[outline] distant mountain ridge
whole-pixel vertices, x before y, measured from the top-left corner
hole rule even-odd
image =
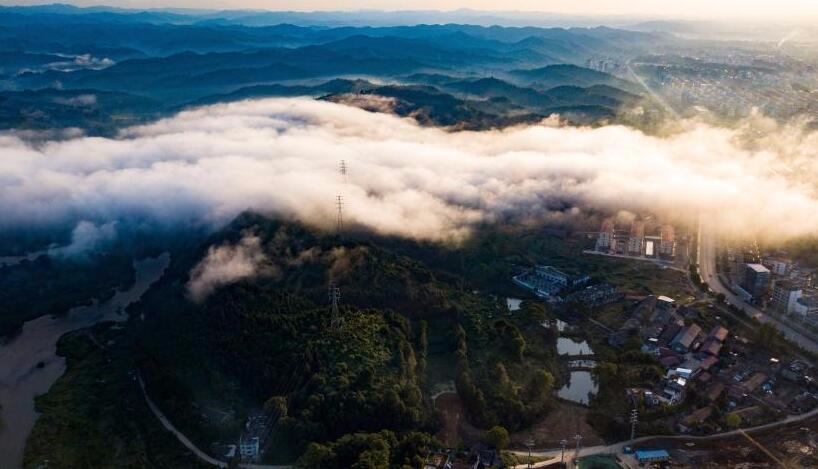
[[[97,134],[113,134],[117,126],[141,122],[193,105],[268,96],[312,96],[352,103],[340,95],[365,92],[395,99],[394,113],[414,117],[428,125],[480,129],[536,121],[555,112],[570,113],[576,122],[589,123],[616,118],[623,106],[637,105],[641,91],[637,85],[611,74],[583,67],[586,62],[623,53],[653,53],[652,46],[671,39],[661,34],[625,31],[602,27],[588,28],[489,27],[465,24],[430,24],[386,26],[319,26],[300,24],[246,25],[236,20],[251,13],[275,18],[275,12],[131,10],[104,7],[84,8],[56,4],[37,7],[0,7],[0,93],[0,128],[78,127]],[[60,93],[121,97],[85,103],[81,113],[76,105],[55,98],[57,89]]]

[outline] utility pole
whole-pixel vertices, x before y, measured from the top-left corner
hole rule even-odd
[[[340,299],[340,289],[331,283],[329,289],[329,295],[331,303],[331,315],[330,328],[332,331],[336,331],[340,330],[341,325],[342,321],[339,310],[338,303]]]
[[[535,443],[533,436],[530,436],[526,442],[525,443],[528,449],[528,468],[531,469],[532,467],[532,463],[531,450]]]
[[[635,437],[636,426],[638,421],[638,411],[636,408],[632,409],[630,414],[631,432],[630,438],[632,441]]]
[[[567,440],[563,438],[560,442],[561,448],[561,457],[560,466],[564,468],[564,457],[565,451],[567,444]]]
[[[344,226],[343,217],[343,200],[341,195],[337,195],[336,198],[337,217],[336,218],[336,230],[338,234],[342,234]]]
[[[574,459],[574,463],[576,466],[576,461],[578,460],[579,456],[580,446],[580,442],[582,438],[581,434],[577,433],[575,436],[576,442],[576,446]]]

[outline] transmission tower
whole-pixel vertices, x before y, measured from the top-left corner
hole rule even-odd
[[[340,160],[338,167],[338,171],[341,176],[344,183],[348,182],[347,181],[347,166],[345,160]]]
[[[636,426],[638,421],[638,411],[635,407],[631,412],[630,414],[631,432],[630,438],[632,441],[635,437]]]
[[[338,303],[340,299],[340,289],[331,283],[329,289],[329,296],[331,304],[331,315],[330,328],[332,331],[336,331],[340,330],[342,323],[342,319],[339,310]]]
[[[339,234],[343,232],[344,225],[343,218],[343,200],[341,195],[336,195],[336,206],[337,210],[336,223],[336,230]]]

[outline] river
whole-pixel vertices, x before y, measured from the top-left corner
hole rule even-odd
[[[140,298],[156,280],[162,276],[170,261],[170,255],[166,253],[156,257],[134,262],[136,281],[126,290],[121,290],[108,300],[74,308],[63,315],[53,316],[43,316],[25,323],[21,332],[7,343],[0,346],[0,404],[2,408],[2,425],[0,429],[0,467],[21,467],[26,440],[38,416],[34,409],[34,396],[45,393],[65,371],[65,359],[56,355],[56,343],[61,336],[70,331],[89,327],[101,321],[123,321],[128,318],[122,310]]]

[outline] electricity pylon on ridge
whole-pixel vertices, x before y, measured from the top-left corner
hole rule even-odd
[[[343,216],[343,199],[341,195],[336,195],[336,206],[337,210],[336,221],[336,230],[339,234],[343,232],[344,225]]]
[[[331,304],[331,308],[330,309],[331,313],[330,328],[332,331],[336,331],[340,330],[342,324],[342,320],[339,309],[338,304],[340,300],[340,289],[335,284],[331,283],[329,289],[329,296]]]
[[[348,182],[347,181],[347,179],[348,169],[345,160],[341,159],[343,160],[339,160],[338,171],[341,176],[344,183]]]

